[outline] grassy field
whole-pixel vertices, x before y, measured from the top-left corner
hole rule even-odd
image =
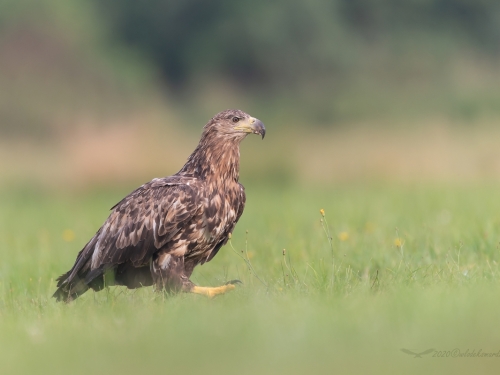
[[[107,210],[128,191],[122,189],[76,193],[39,192],[5,188],[0,195],[0,373],[5,374],[146,374],[200,373],[204,374],[405,373],[495,373],[500,367],[500,357],[460,357],[472,353],[499,353],[500,269],[500,185],[427,185],[351,183],[327,189],[247,185],[247,208],[233,236],[231,246],[226,246],[213,261],[196,269],[192,280],[201,285],[217,285],[236,278],[244,284],[232,293],[211,300],[195,295],[162,296],[147,288],[134,291],[113,287],[98,293],[89,292],[69,306],[50,299],[55,287],[54,279],[71,266],[78,251],[106,219]],[[400,350],[416,352],[436,349],[419,359]],[[323,223],[320,208],[325,210]]]

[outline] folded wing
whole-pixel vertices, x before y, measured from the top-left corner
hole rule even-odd
[[[124,263],[128,263],[136,267],[148,264],[153,254],[161,249],[191,221],[201,208],[202,192],[202,187],[196,179],[176,176],[166,178],[156,179],[142,186],[130,194],[112,208],[112,212],[104,224],[79,254],[73,268],[58,279],[58,287],[63,288],[64,295],[72,294],[72,288],[80,295],[80,289],[86,290],[95,278],[102,275],[108,269]]]

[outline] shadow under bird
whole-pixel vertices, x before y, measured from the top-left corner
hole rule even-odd
[[[234,289],[236,281],[217,287],[199,287],[189,280],[195,266],[210,261],[229,238],[243,212],[246,198],[244,188],[239,182],[239,144],[249,134],[259,134],[264,138],[266,130],[262,122],[239,110],[226,110],[213,117],[204,127],[200,142],[180,171],[172,176],[154,179],[138,188],[113,207],[110,215],[103,225],[79,253],[72,268],[57,279],[58,283],[54,297],[59,301],[71,301],[91,289],[98,291],[109,285],[123,285],[131,289],[153,285],[157,291],[197,293],[211,297]]]

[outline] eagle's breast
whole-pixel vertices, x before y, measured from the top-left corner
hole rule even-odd
[[[207,189],[199,214],[193,220],[187,232],[180,237],[185,238],[190,238],[188,242],[180,241],[176,244],[180,245],[186,243],[191,244],[184,249],[186,249],[185,256],[191,258],[197,258],[199,262],[209,257],[213,249],[220,243],[225,241],[234,228],[237,220],[237,214],[242,203],[242,188],[237,182],[211,191]]]

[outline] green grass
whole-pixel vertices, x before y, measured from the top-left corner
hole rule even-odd
[[[58,304],[50,298],[55,288],[54,279],[73,265],[76,254],[106,218],[109,208],[127,192],[122,190],[86,193],[63,193],[5,190],[0,195],[0,374],[90,374],[201,373],[205,374],[404,373],[495,373],[500,366],[500,358],[436,358],[431,353],[418,360],[400,351],[402,347],[419,353],[427,349],[499,352],[500,270],[500,188],[496,186],[393,186],[381,184],[352,184],[329,189],[247,186],[247,208],[233,236],[232,247],[243,257],[248,256],[255,272],[227,245],[212,262],[196,269],[192,280],[201,285],[217,285],[237,277],[245,283],[232,293],[210,300],[200,296],[185,294],[169,297],[154,293],[150,287],[134,291],[113,287],[98,293],[89,292],[72,304]],[[332,239],[330,243],[320,221],[320,209],[324,209]],[[69,229],[75,234],[74,241],[69,237],[62,234]]]

